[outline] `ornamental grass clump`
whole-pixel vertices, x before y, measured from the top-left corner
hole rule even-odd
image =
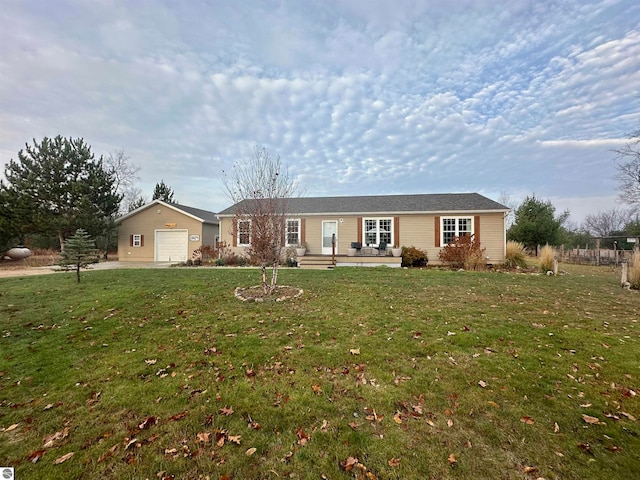
[[[505,267],[514,269],[519,267],[522,268],[527,268],[526,254],[525,247],[523,243],[514,241],[508,241],[506,245],[505,263]]]
[[[640,289],[640,252],[634,252],[630,264],[627,275],[628,281],[632,289]]]
[[[555,249],[551,246],[547,244],[541,249],[540,254],[540,270],[544,273],[554,270],[554,259],[556,255]]]

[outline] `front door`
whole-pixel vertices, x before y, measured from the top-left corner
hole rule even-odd
[[[332,242],[335,235],[336,249],[335,253],[337,254],[337,237],[338,221],[322,221],[322,255],[332,255]]]

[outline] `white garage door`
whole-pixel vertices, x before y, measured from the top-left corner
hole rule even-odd
[[[155,261],[186,261],[188,252],[188,230],[159,230],[155,232]]]

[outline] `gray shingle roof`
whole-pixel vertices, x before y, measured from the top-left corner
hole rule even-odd
[[[178,209],[197,217],[202,219],[205,223],[209,223],[218,224],[219,222],[216,213],[192,207],[184,205],[176,204],[170,204]]]
[[[509,208],[477,193],[458,193],[454,194],[422,194],[400,195],[358,196],[324,197],[303,197],[287,199],[288,206],[287,210],[293,214],[366,214],[423,213],[450,212],[464,211],[469,212],[508,211]],[[232,216],[239,207],[249,202],[245,200],[226,209],[219,213],[219,216]]]

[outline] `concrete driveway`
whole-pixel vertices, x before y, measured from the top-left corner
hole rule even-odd
[[[127,268],[132,269],[149,268],[167,268],[179,262],[130,262],[108,261],[91,265],[89,270],[99,270],[120,269]],[[0,278],[19,277],[24,276],[39,275],[57,273],[67,273],[54,266],[47,266],[43,267],[30,267],[10,269],[6,269],[0,268]]]

